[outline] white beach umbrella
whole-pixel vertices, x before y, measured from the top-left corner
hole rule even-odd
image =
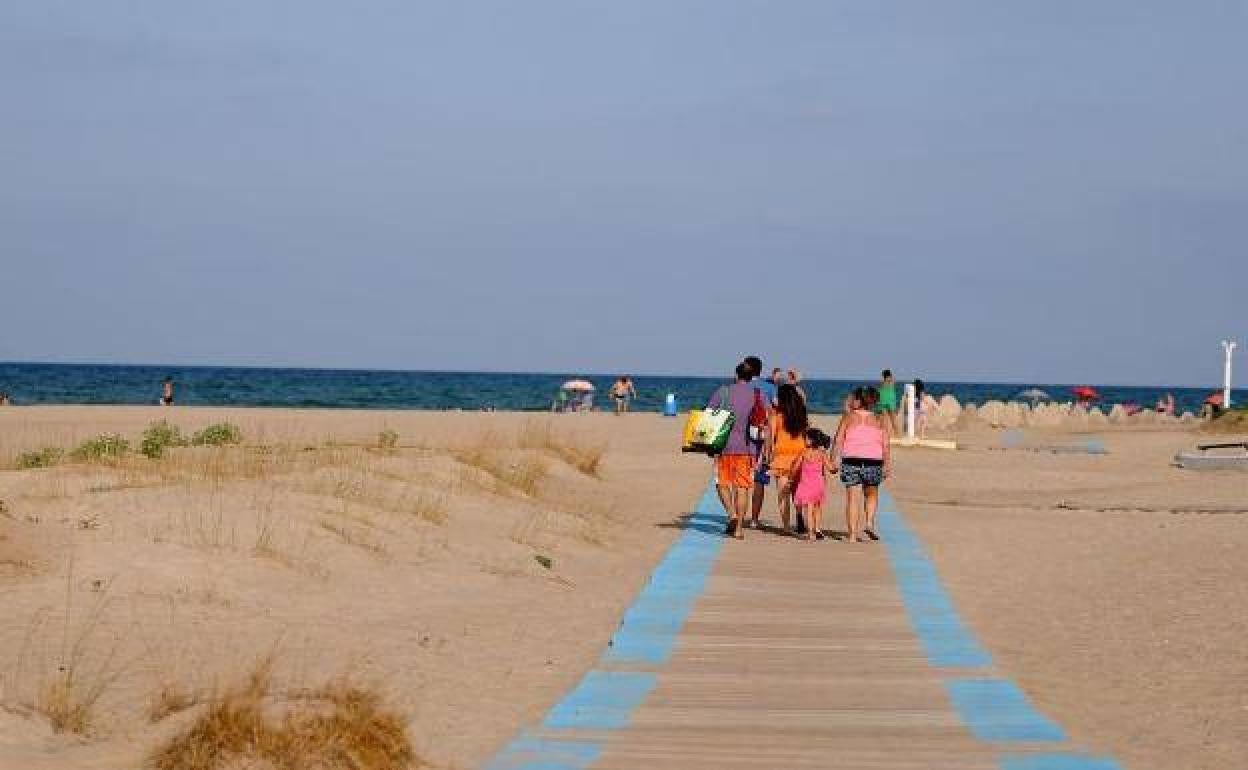
[[[1015,399],[1020,400],[1027,400],[1032,402],[1033,404],[1042,401],[1047,401],[1051,400],[1051,396],[1046,392],[1038,388],[1032,388],[1016,394]]]
[[[582,379],[573,379],[563,383],[560,389],[571,391],[587,391],[591,392],[595,390],[595,386],[589,381]]]

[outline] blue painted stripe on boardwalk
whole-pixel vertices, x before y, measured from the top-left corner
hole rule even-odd
[[[657,677],[651,673],[590,671],[566,697],[552,708],[543,723],[543,727],[550,729],[573,729],[606,730],[619,729],[627,726],[634,711],[655,686]]]
[[[992,660],[960,618],[921,542],[897,512],[889,495],[882,493],[880,509],[877,515],[878,531],[886,546],[890,562],[898,582],[898,588],[910,619],[931,665],[938,667],[975,668],[990,665]]]
[[[1109,757],[1096,757],[1079,754],[1046,753],[1009,756],[1001,758],[998,770],[1121,770],[1120,765]]]
[[[955,679],[945,682],[950,699],[962,720],[978,739],[989,742],[1050,742],[1063,741],[1067,738],[1062,728],[1034,709],[1020,688],[1008,680],[998,679]]]
[[[877,524],[886,546],[908,614],[932,665],[950,668],[976,668],[990,666],[991,659],[961,620],[920,540],[905,522],[890,496],[882,492]],[[961,720],[978,740],[996,743],[1040,743],[1066,741],[1066,735],[1060,726],[1037,711],[1018,687],[1008,680],[992,678],[954,678],[945,681],[948,695]],[[1006,755],[999,759],[999,770],[1122,770],[1113,759],[1070,752],[1050,752]]]
[[[603,659],[611,664],[634,663],[657,665],[665,663],[670,657],[678,636],[697,598],[704,592],[707,579],[722,547],[723,531],[727,518],[713,486],[708,485],[696,509],[689,517],[684,533],[669,549],[632,606],[626,611]]]
[[[702,592],[722,545],[727,516],[711,483],[687,520],[685,530],[668,551],[623,619],[602,659],[616,666],[623,663],[662,664],[668,660],[677,638],[695,602]],[[577,686],[549,711],[541,727],[547,730],[593,731],[614,730],[628,726],[632,714],[656,686],[657,678],[653,673],[595,670],[588,673]],[[523,732],[497,754],[484,770],[587,770],[603,751],[602,739],[589,741],[556,737],[536,737]]]
[[[585,770],[602,755],[602,746],[596,743],[572,741],[559,741],[523,735],[511,741],[483,770]]]

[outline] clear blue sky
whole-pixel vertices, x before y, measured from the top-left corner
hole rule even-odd
[[[1222,337],[1248,335],[1248,3],[1143,0],[839,2],[363,2],[222,0],[211,3],[8,0],[0,6],[0,359],[461,369],[720,373],[749,351],[821,376],[868,376],[884,365],[936,379],[1208,384],[1220,378]]]

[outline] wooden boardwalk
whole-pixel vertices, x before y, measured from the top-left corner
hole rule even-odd
[[[1114,761],[1072,751],[1061,728],[1033,710],[1021,691],[993,671],[991,659],[960,621],[920,543],[895,510],[880,513],[884,543],[805,542],[770,531],[748,530],[744,543],[720,537],[724,512],[709,489],[689,525],[629,612],[599,665],[537,726],[526,730],[487,765],[487,770],[797,770],[823,768],[862,770],[1120,770]]]
[[[746,541],[726,543],[704,592],[687,621],[670,662],[658,676],[656,688],[633,715],[629,728],[606,738],[602,757],[592,766],[603,770],[753,768],[845,768],[866,769],[996,768],[996,752],[971,736],[949,703],[939,672],[931,667],[907,617],[882,544],[810,543],[750,530]]]

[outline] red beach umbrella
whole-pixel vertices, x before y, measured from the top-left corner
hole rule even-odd
[[[1072,389],[1072,392],[1077,400],[1085,401],[1098,400],[1101,396],[1095,389],[1090,386],[1079,386]]]
[[[1204,402],[1205,404],[1220,407],[1222,404],[1223,394],[1221,391],[1217,391],[1207,397]]]

